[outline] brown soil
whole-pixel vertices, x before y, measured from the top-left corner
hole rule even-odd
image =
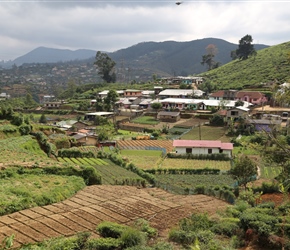
[[[139,218],[143,218],[149,221],[152,226],[158,229],[160,237],[167,237],[168,230],[178,223],[179,219],[189,216],[195,212],[207,213],[212,216],[219,210],[225,209],[229,204],[223,201],[203,195],[177,195],[171,194],[163,190],[155,188],[147,188],[141,189],[129,186],[113,186],[102,185],[98,186],[89,186],[79,192],[71,198],[62,202],[46,206],[28,209],[4,216],[0,216],[0,241],[6,237],[15,234],[14,247],[19,247],[24,244],[38,242],[53,237],[74,235],[78,232],[85,231],[90,231],[96,236],[96,226],[102,221],[110,221],[129,225]]]

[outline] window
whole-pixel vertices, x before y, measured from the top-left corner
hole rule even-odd
[[[231,111],[231,116],[238,116],[238,111]]]
[[[190,153],[191,155],[192,151],[192,148],[186,148],[186,153]]]
[[[212,149],[208,149],[208,154],[212,154]]]
[[[223,149],[221,149],[220,148],[219,153],[223,153]]]

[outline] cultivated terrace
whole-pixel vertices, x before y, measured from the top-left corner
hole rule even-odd
[[[75,249],[118,250],[213,249],[290,249],[290,210],[289,190],[290,156],[289,114],[289,83],[278,82],[218,89],[215,81],[209,79],[215,76],[209,73],[203,77],[191,77],[157,78],[147,83],[116,83],[93,85],[79,84],[73,81],[57,95],[43,94],[37,103],[28,91],[13,98],[3,90],[0,103],[0,249]]]

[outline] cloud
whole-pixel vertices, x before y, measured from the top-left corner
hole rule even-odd
[[[165,41],[169,40],[180,41],[188,41],[210,37],[220,38],[236,44],[240,38],[247,34],[252,35],[254,42],[272,45],[285,42],[290,40],[290,18],[288,13],[290,8],[290,2],[234,1],[184,1],[181,5],[177,6],[174,1],[141,1],[115,1],[111,0],[103,1],[71,1],[67,0],[25,1],[26,0],[6,2],[0,0],[0,60],[13,59],[24,54],[37,47],[42,46],[55,48],[78,49],[84,48],[111,52],[120,49],[125,48],[144,41]]]

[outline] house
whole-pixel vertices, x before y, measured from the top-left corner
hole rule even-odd
[[[78,132],[70,135],[70,136],[76,140],[77,144],[77,145],[82,146],[97,146],[98,144],[98,140],[96,135],[92,135],[84,133],[80,133]]]
[[[255,105],[263,105],[268,101],[267,97],[263,93],[256,91],[238,91],[236,95],[236,99],[234,100],[237,100],[249,102]]]
[[[157,116],[157,119],[163,122],[178,122],[176,121],[180,120],[180,112],[172,112],[160,111]]]
[[[62,130],[68,130],[72,129],[72,127],[78,122],[75,120],[62,120],[64,121],[56,122],[54,125],[58,127]]]
[[[103,99],[106,98],[109,91],[110,90],[105,90],[103,91],[98,93],[97,96],[98,97]],[[122,90],[118,90],[116,91],[119,97],[123,97],[124,95],[124,91]]]
[[[176,154],[201,154],[205,155],[210,154],[224,154],[230,157],[232,156],[233,144],[231,143],[225,143],[220,141],[206,140],[174,140],[173,143],[173,147],[175,148]]]
[[[10,98],[10,95],[6,93],[2,93],[4,92],[0,93],[0,100],[6,100]]]
[[[205,93],[204,92],[200,90],[186,89],[167,89],[162,91],[158,94],[158,98],[162,99],[169,98],[192,98],[192,96],[201,96]]]
[[[124,97],[141,97],[142,95],[142,90],[140,90],[128,89],[124,91]]]
[[[240,118],[247,118],[247,117],[249,114],[250,109],[249,108],[238,106],[240,107],[235,107],[227,110],[226,115],[226,119],[229,120],[230,120],[230,119],[235,121],[236,120]]]
[[[282,123],[282,119],[281,117],[276,115],[276,116],[271,115],[269,116],[263,116],[262,119],[248,119],[247,122],[248,125],[252,125],[256,131],[260,131],[271,132],[276,129],[278,129],[280,128]]]
[[[209,95],[209,100],[235,100],[235,95],[236,97],[237,90],[219,90],[219,91],[212,93]]]
[[[45,102],[43,105],[43,107],[50,109],[54,109],[54,108],[58,109],[61,105],[63,103],[59,102]]]
[[[84,117],[84,120],[95,121],[95,119],[97,116],[108,117],[112,116],[115,113],[111,112],[93,112],[91,113],[86,113]]]

